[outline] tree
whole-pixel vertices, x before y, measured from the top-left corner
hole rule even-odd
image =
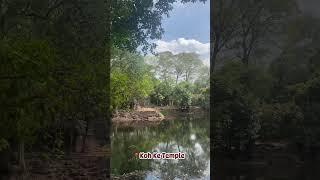
[[[182,82],[175,86],[174,91],[174,102],[182,109],[189,109],[190,105],[191,107],[192,100],[192,96],[191,85],[187,82]]]
[[[181,56],[181,54],[178,54],[174,56],[173,67],[174,65],[174,71],[176,79],[176,84],[178,84],[178,82],[181,76],[183,75],[184,71],[184,62]]]
[[[197,74],[197,77],[194,82],[193,94],[193,98],[192,103],[194,105],[202,107],[206,109],[209,109],[210,105],[209,106],[210,100],[210,85],[209,81],[210,77],[209,71],[209,67],[205,65],[204,65],[200,67]]]
[[[156,67],[155,67],[158,74],[163,81],[169,81],[172,77],[175,70],[175,65],[176,59],[174,55],[170,52],[160,52],[162,53],[158,53],[157,56],[158,57]]]
[[[201,2],[206,2],[206,0],[162,0],[156,1],[150,0],[128,1],[112,0],[112,44],[116,47],[120,49],[125,49],[131,52],[136,51],[139,46],[141,46],[144,53],[151,51],[155,48],[155,44],[150,42],[149,40],[160,39],[164,31],[161,25],[162,17],[169,16],[169,12],[173,9],[173,3],[179,1],[183,3],[200,1]]]
[[[87,109],[92,115],[89,119],[102,119],[104,125],[108,122],[103,118],[107,118],[108,90],[108,64],[105,60],[105,36],[108,32],[105,17],[109,15],[104,13],[105,1],[95,1],[89,5],[82,1],[25,1],[15,0],[13,1],[1,1],[0,29],[1,37],[1,66],[0,78],[3,84],[0,91],[4,94],[1,98],[6,106],[1,112],[2,122],[10,122],[10,129],[1,124],[1,129],[9,129],[3,134],[10,147],[15,147],[15,144],[19,144],[20,165],[24,170],[24,150],[26,145],[32,150],[33,143],[42,138],[38,133],[44,129],[59,124],[60,129],[56,131],[55,135],[69,122],[65,121],[70,116],[73,122],[77,122],[80,113],[87,113],[82,108],[89,104]],[[100,125],[101,129],[96,129],[96,132],[107,131],[108,127]],[[41,150],[50,142],[42,142]],[[99,140],[106,140],[105,133]],[[76,123],[71,125],[73,131],[75,129]],[[65,134],[69,133],[65,128]]]
[[[215,150],[223,151],[229,153],[239,155],[240,152],[245,152],[249,153],[255,141],[258,137],[258,133],[260,129],[260,123],[257,117],[257,109],[259,102],[259,97],[252,93],[252,88],[248,88],[247,83],[252,84],[256,84],[253,82],[259,82],[258,79],[250,79],[245,78],[249,71],[244,64],[237,62],[231,62],[226,64],[223,68],[216,72],[214,84],[215,92],[215,97],[213,113],[215,131],[213,131],[214,138],[213,141]]]
[[[114,49],[112,54],[111,65],[111,106],[113,110],[121,109],[125,109],[131,106],[130,105],[136,101],[142,101],[148,97],[153,90],[154,86],[154,82],[153,75],[151,72],[151,68],[144,61],[143,57],[135,53],[124,51],[118,49]]]
[[[199,57],[196,53],[180,53],[182,54],[178,54],[177,57],[178,61],[180,61],[179,66],[180,64],[182,68],[178,70],[180,71],[180,70],[184,73],[185,81],[187,81],[187,82],[191,81],[195,73],[198,71],[202,64],[202,62]]]
[[[1,86],[0,91],[2,95],[1,100],[2,104],[1,113],[2,120],[0,126],[2,130],[1,137],[5,138],[6,141],[12,143],[12,139],[19,144],[19,164],[24,171],[26,168],[24,160],[24,144],[31,144],[36,138],[36,133],[38,129],[43,127],[52,120],[51,117],[53,110],[57,104],[54,98],[56,94],[51,89],[57,83],[53,80],[54,74],[47,70],[54,68],[55,55],[51,53],[52,49],[46,42],[40,41],[2,41],[0,54],[3,64],[1,81],[3,85]],[[6,73],[9,69],[11,72]]]
[[[164,105],[173,105],[173,100],[174,102],[173,95],[174,88],[173,84],[175,83],[168,81],[163,81],[159,83],[155,86],[155,88],[153,94],[152,93],[151,98],[152,102],[156,104],[161,106]]]
[[[256,53],[259,53],[264,50],[265,51],[266,46],[270,46],[270,43],[274,43],[273,38],[278,37],[275,33],[280,31],[280,23],[286,20],[288,16],[296,12],[296,6],[295,1],[289,0],[279,2],[275,1],[269,1],[263,0],[259,1],[247,0],[243,1],[223,0],[217,0],[212,3],[211,19],[212,23],[211,25],[213,41],[212,40],[211,63],[213,69],[214,69],[218,55],[222,51],[227,50],[231,50],[228,56],[234,56],[240,59],[244,64],[248,64],[251,56]]]
[[[237,18],[238,18],[236,13],[234,13],[237,8],[237,2],[230,0],[215,0],[211,3],[211,7],[210,16],[211,16],[210,23],[210,27],[211,29],[210,34],[212,38],[211,41],[210,61],[211,69],[210,73],[213,74],[213,72],[215,68],[217,59],[219,54],[232,40],[235,36],[238,30],[237,29]]]

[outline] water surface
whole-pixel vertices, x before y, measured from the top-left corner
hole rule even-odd
[[[209,116],[202,113],[196,113],[194,114],[185,114],[178,116],[172,120],[164,121],[158,125],[153,127],[125,128],[117,127],[113,127],[112,136],[112,156],[111,160],[112,174],[119,175],[136,171],[142,171],[144,175],[141,179],[177,179],[210,179],[210,161],[209,130]],[[185,159],[177,160],[140,160],[134,156],[134,151],[143,152],[183,152],[187,155]]]

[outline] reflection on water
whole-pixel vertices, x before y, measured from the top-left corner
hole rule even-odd
[[[112,157],[111,162],[112,170],[112,174],[119,175],[132,172],[136,170],[144,171],[145,175],[144,179],[210,179],[210,169],[209,122],[209,117],[205,115],[194,114],[192,115],[185,115],[174,120],[166,121],[155,127],[131,128],[125,128],[113,127],[112,140]],[[134,157],[134,151],[143,152],[183,152],[186,154],[186,158],[181,160],[140,160]]]

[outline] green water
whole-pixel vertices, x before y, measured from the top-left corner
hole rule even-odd
[[[112,137],[112,155],[111,162],[112,174],[116,175],[120,175],[138,170],[144,172],[141,179],[210,179],[210,161],[209,130],[209,116],[201,113],[202,114],[187,114],[181,115],[173,120],[160,122],[160,125],[152,127],[129,128],[113,127]],[[177,160],[140,160],[134,156],[134,151],[143,152],[183,152],[187,155],[185,159]]]

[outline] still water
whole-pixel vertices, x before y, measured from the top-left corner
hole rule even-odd
[[[209,134],[209,116],[200,112],[199,114],[187,114],[181,115],[171,120],[161,122],[159,125],[151,127],[127,128],[113,127],[112,137],[112,158],[111,160],[112,174],[119,175],[136,171],[140,171],[144,172],[141,178],[146,180],[161,179],[176,179],[174,180],[186,179],[190,180],[195,179],[210,179],[210,157]],[[183,152],[187,155],[185,159],[175,160],[140,160],[134,156],[134,152]]]

